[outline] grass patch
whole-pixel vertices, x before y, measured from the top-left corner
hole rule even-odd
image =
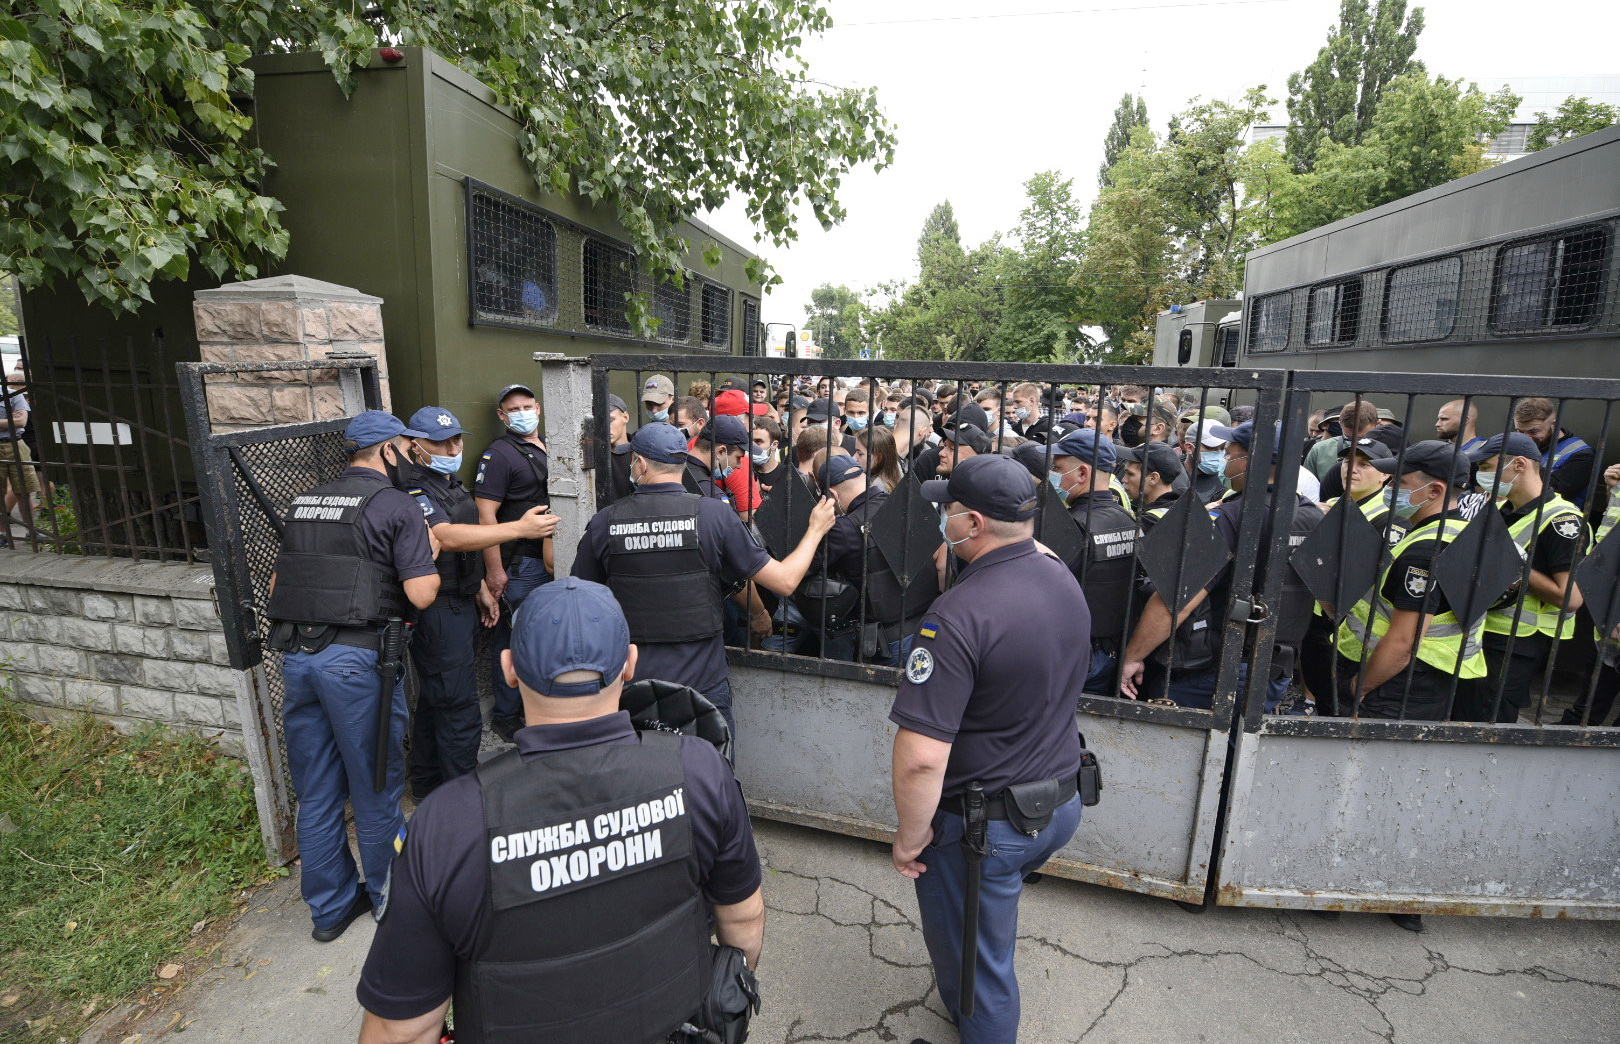
[[[33,722],[0,701],[0,911],[0,1005],[0,1039],[25,1032],[25,1015],[36,1037],[71,1036],[90,1010],[102,1009],[153,981],[155,968],[175,954],[197,925],[227,913],[239,892],[267,874],[248,768],[202,740],[155,729],[127,737],[88,716],[54,724]]]

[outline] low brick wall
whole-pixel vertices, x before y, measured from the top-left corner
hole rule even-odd
[[[0,670],[12,698],[25,712],[44,719],[87,710],[125,730],[155,722],[195,731],[218,740],[224,751],[241,753],[241,737],[235,672],[229,667],[223,630],[212,600],[214,578],[210,567],[0,551]]]

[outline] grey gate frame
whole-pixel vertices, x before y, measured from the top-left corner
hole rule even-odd
[[[295,798],[287,775],[280,712],[283,687],[278,655],[263,648],[267,627],[262,614],[279,542],[280,522],[291,499],[309,487],[336,477],[347,463],[341,436],[352,414],[382,406],[376,359],[364,354],[312,362],[232,363],[178,363],[181,392],[208,534],[208,556],[214,570],[216,599],[236,682],[245,753],[254,779],[262,835],[270,862],[281,866],[296,857]],[[243,430],[215,431],[206,402],[210,376],[275,373],[274,380],[305,380],[337,370],[345,418]]]
[[[1558,658],[1580,644],[1569,640],[1548,667],[1530,721],[1509,724],[1337,717],[1290,717],[1264,714],[1264,663],[1257,660],[1236,741],[1215,891],[1219,905],[1320,910],[1610,919],[1620,917],[1620,764],[1620,729],[1589,722],[1566,726],[1544,721]],[[1407,405],[1393,411],[1408,431],[1434,417],[1432,407],[1455,398],[1480,409],[1480,436],[1508,429],[1514,403],[1531,396],[1553,399],[1560,414],[1578,399],[1582,417],[1602,417],[1591,488],[1597,485],[1620,418],[1620,380],[1309,371],[1290,373],[1286,430],[1274,504],[1291,501],[1309,411],[1366,399]],[[1269,651],[1277,620],[1257,624],[1255,648]],[[1273,557],[1286,551],[1287,526],[1273,525],[1269,549]],[[1263,599],[1276,606],[1281,571],[1270,569]],[[1595,666],[1574,693],[1590,695],[1596,680]]]
[[[1089,743],[1105,754],[1106,800],[1085,811],[1084,827],[1047,868],[1053,875],[1202,904],[1210,877],[1246,623],[1228,620],[1224,627],[1220,680],[1212,711],[1081,695],[1077,720]],[[739,738],[736,767],[753,811],[762,817],[887,841],[895,822],[890,787],[890,753],[896,729],[887,716],[900,673],[893,669],[735,647],[728,649]],[[862,378],[973,381],[1010,386],[1029,380],[1064,384],[1141,385],[1151,389],[1200,387],[1209,406],[1236,397],[1254,403],[1262,430],[1270,434],[1280,416],[1285,374],[1276,370],[932,362],[689,357],[652,355],[593,355],[590,366],[595,435],[583,456],[599,477],[609,472],[606,394],[616,390],[636,414],[632,426],[648,421],[638,401],[643,378],[658,372],[673,378],[678,396],[693,379],[717,386],[725,376],[770,377],[806,375]],[[1263,517],[1256,511],[1245,520],[1236,561],[1252,560],[1259,547]],[[1239,598],[1248,598],[1252,571],[1238,568],[1234,580]],[[607,482],[597,481],[597,504],[607,504]],[[552,415],[547,424],[567,429]]]

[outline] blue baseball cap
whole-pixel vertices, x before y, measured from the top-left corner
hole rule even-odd
[[[1204,422],[1206,432],[1223,441],[1237,444],[1252,455],[1255,436],[1255,424],[1251,419],[1232,427]],[[1280,425],[1278,425],[1277,438],[1274,439],[1271,457],[1273,464],[1277,461],[1281,445]]]
[[[1468,452],[1469,459],[1476,464],[1499,455],[1530,458],[1539,461],[1544,457],[1543,452],[1528,435],[1516,431],[1492,436],[1480,446]]]
[[[852,457],[844,453],[828,458],[824,463],[821,474],[823,489],[831,490],[844,482],[864,474],[864,468]]]
[[[1373,467],[1387,474],[1402,475],[1418,472],[1458,488],[1466,486],[1471,478],[1470,458],[1453,443],[1436,440],[1424,440],[1408,446],[1403,453],[1371,462]]]
[[[653,422],[642,425],[633,435],[630,441],[631,450],[644,458],[658,463],[671,464],[684,462],[687,454],[687,438],[678,428],[666,422]]]
[[[993,454],[983,454],[958,463],[949,478],[929,480],[922,483],[921,494],[928,501],[940,504],[955,502],[992,518],[1004,521],[1023,521],[1033,517],[1037,506],[1035,481],[1025,466],[1010,457]]]
[[[747,426],[740,417],[732,415],[720,415],[712,418],[699,435],[699,440],[725,446],[746,446],[750,440]]]
[[[618,680],[628,660],[630,639],[627,623],[618,602],[606,586],[568,576],[536,589],[524,600],[513,620],[511,642],[514,669],[523,684],[542,696],[569,697],[593,695]],[[598,679],[561,683],[556,678],[573,671],[591,671],[601,675]]]
[[[1112,440],[1099,434],[1096,429],[1082,428],[1070,432],[1057,442],[1053,454],[1072,457],[1100,471],[1111,472],[1116,468],[1117,456]]]
[[[367,410],[355,416],[345,428],[344,436],[347,441],[352,442],[362,449],[377,445],[398,436],[428,438],[424,432],[408,427],[394,415],[381,410]]]
[[[457,435],[465,435],[466,431],[451,412],[441,407],[430,406],[419,409],[411,417],[407,425],[421,434],[415,436],[438,442],[445,441]]]

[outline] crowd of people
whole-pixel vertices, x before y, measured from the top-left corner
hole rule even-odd
[[[1013,933],[1021,885],[1079,826],[1081,742],[1071,723],[1080,693],[1212,709],[1224,677],[1246,688],[1250,662],[1265,664],[1266,711],[1408,720],[1514,721],[1533,703],[1559,644],[1598,637],[1598,682],[1564,715],[1566,724],[1604,723],[1620,685],[1619,642],[1592,634],[1574,564],[1620,522],[1620,465],[1603,473],[1605,509],[1586,503],[1597,455],[1557,423],[1557,403],[1519,400],[1512,430],[1482,434],[1472,402],[1445,403],[1427,439],[1363,397],[1314,418],[1290,502],[1277,503],[1283,431],[1197,391],[810,378],[689,384],[656,373],[639,382],[639,409],[608,395],[607,504],[573,535],[549,511],[550,460],[533,389],[508,384],[493,402],[504,433],[479,456],[471,489],[461,485],[466,431],[450,410],[427,405],[405,420],[373,410],[349,422],[350,468],[291,502],[267,611],[285,672],[284,731],[298,807],[303,890],[319,941],[335,939],[362,913],[392,908],[361,980],[369,1040],[430,1040],[451,1000],[480,1040],[596,1023],[627,1040],[695,1000],[703,957],[691,944],[698,925],[756,964],[764,914],[746,808],[722,757],[690,737],[673,746],[641,740],[618,703],[632,677],[654,678],[719,711],[736,741],[727,644],[897,668],[894,867],[913,880],[941,995],[966,1040],[1011,1040],[1018,1020]],[[1348,555],[1329,599],[1294,562],[1296,550],[1349,519],[1373,532],[1379,551],[1354,584]],[[1441,578],[1441,554],[1487,511],[1500,511],[1513,569],[1477,569],[1468,600]],[[493,628],[494,730],[517,750],[479,764],[478,628]],[[535,1007],[521,982],[572,962],[591,970],[565,1004]],[[1276,617],[1269,655],[1257,656],[1250,636],[1234,673],[1221,662],[1228,620]],[[1156,548],[1200,543],[1214,551],[1192,589],[1150,566]],[[938,539],[905,528],[898,553],[883,528],[895,497],[938,518]],[[1263,539],[1238,576],[1238,538],[1251,511],[1289,538]],[[812,507],[767,541],[759,524],[796,489]],[[414,716],[391,660],[406,634],[420,685]],[[975,960],[965,960],[963,895],[979,895],[985,915]],[[674,953],[686,971],[650,978],[641,957]],[[577,542],[570,576],[557,576],[557,539]],[[1070,540],[1035,519],[1055,499]],[[346,843],[344,803],[353,806],[360,866]],[[933,568],[915,570],[900,560],[919,541]],[[403,807],[407,778],[420,810],[407,832]],[[1283,593],[1268,611],[1255,594],[1274,587]]]

